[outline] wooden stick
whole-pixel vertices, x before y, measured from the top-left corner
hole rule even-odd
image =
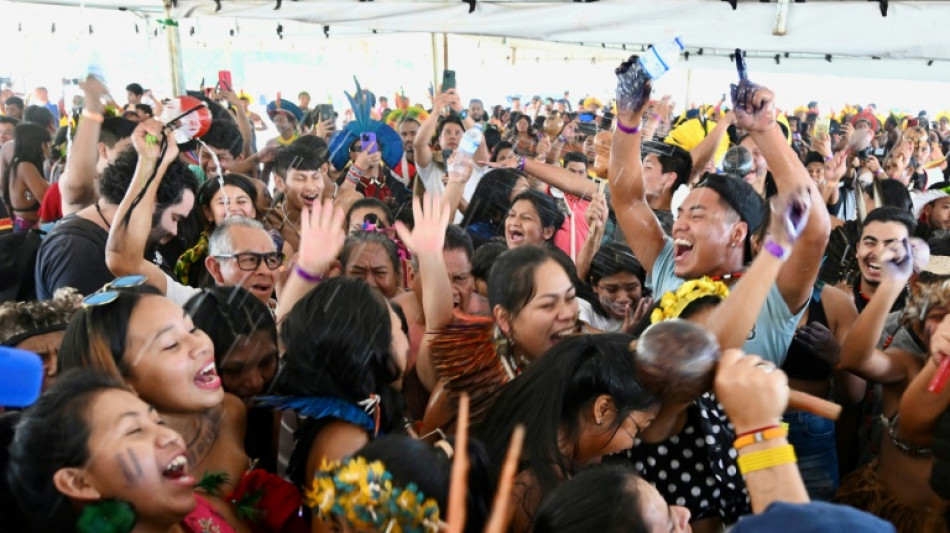
[[[459,408],[458,412],[452,472],[449,495],[446,533],[463,533],[466,515],[466,501],[469,460],[467,454],[467,447],[469,416],[469,397],[467,393],[462,393],[459,399]]]
[[[504,533],[507,529],[510,518],[510,497],[520,458],[525,434],[525,427],[519,424],[514,430],[500,477],[489,522],[484,533]]]
[[[837,420],[842,410],[841,406],[837,404],[800,391],[790,389],[789,394],[788,407],[808,412],[817,416],[832,420]]]

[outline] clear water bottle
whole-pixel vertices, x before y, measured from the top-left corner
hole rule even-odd
[[[644,96],[644,85],[647,80],[656,80],[672,68],[679,61],[680,53],[686,48],[678,36],[670,42],[651,47],[634,62],[630,60],[623,63],[616,71],[618,82],[616,92],[618,111],[637,111],[646,103]]]
[[[644,55],[640,56],[638,62],[643,70],[650,79],[656,80],[672,68],[679,59],[681,52],[686,49],[680,38],[676,37],[673,41],[656,46],[651,46]]]
[[[456,159],[454,162],[453,167],[462,165],[466,162],[472,163],[474,155],[481,143],[482,139],[482,128],[477,124],[465,132],[459,144]]]

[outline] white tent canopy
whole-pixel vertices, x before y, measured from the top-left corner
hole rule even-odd
[[[335,25],[388,32],[437,32],[519,38],[566,43],[648,44],[680,35],[693,48],[730,50],[738,47],[756,52],[828,54],[855,57],[875,57],[901,59],[950,60],[950,50],[941,37],[950,18],[950,1],[890,1],[886,17],[882,17],[878,3],[865,0],[813,0],[806,3],[741,1],[734,11],[727,2],[716,0],[602,0],[588,4],[569,1],[477,0],[472,14],[468,3],[457,0],[282,0],[277,10],[277,0],[177,0],[173,9],[174,18],[228,17],[280,21],[297,21],[321,25]],[[159,13],[163,11],[161,0],[21,0],[32,3],[79,6]],[[782,9],[787,10],[785,35],[774,35],[777,16]]]
[[[736,11],[721,0],[603,0],[594,3],[478,0],[472,14],[464,1],[398,0],[283,0],[278,11],[275,0],[222,0],[218,13],[214,0],[179,0],[170,15],[180,26],[184,86],[195,88],[203,78],[213,83],[219,69],[233,69],[237,86],[269,101],[278,90],[287,95],[306,89],[341,102],[343,89],[352,90],[352,74],[383,93],[404,89],[413,101],[424,101],[428,83],[439,78],[443,64],[458,71],[467,96],[480,96],[492,103],[503,103],[505,95],[534,93],[555,96],[570,88],[576,98],[588,94],[610,97],[613,65],[646,44],[681,34],[691,55],[656,87],[675,96],[680,105],[716,101],[736,76],[728,55],[736,46],[748,51],[749,70],[756,80],[778,89],[786,107],[817,99],[839,109],[845,103],[877,103],[887,108],[943,109],[950,79],[950,47],[941,44],[938,22],[950,19],[950,2],[890,1],[887,17],[882,17],[877,2],[829,0],[787,3],[786,36],[772,35],[780,4],[740,0]],[[0,0],[0,32],[8,37],[8,50],[21,50],[0,67],[0,76],[19,78],[18,90],[26,91],[26,83],[51,85],[60,77],[78,77],[91,62],[104,65],[114,86],[136,81],[165,93],[169,84],[166,40],[159,20],[166,18],[162,0]],[[448,32],[448,63],[444,58],[441,37],[433,47],[431,32]]]

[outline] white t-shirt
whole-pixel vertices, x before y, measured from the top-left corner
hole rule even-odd
[[[593,328],[609,333],[620,332],[623,325],[623,321],[609,317],[603,317],[594,310],[591,303],[578,297],[579,318]]]
[[[445,173],[434,160],[430,160],[429,166],[417,168],[417,177],[421,179],[426,191],[432,193],[443,195],[445,187]],[[463,191],[463,200],[469,202],[473,196],[474,192],[482,178],[492,168],[485,166],[479,166],[475,165],[470,178],[467,182]],[[461,223],[463,216],[462,212],[457,212],[453,223],[457,224]]]

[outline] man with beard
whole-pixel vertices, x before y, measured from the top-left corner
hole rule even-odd
[[[106,244],[110,229],[121,222],[116,216],[117,209],[133,180],[139,158],[135,150],[129,147],[110,165],[105,168],[99,179],[99,199],[94,203],[65,218],[55,226],[40,246],[36,260],[35,275],[38,299],[49,299],[58,288],[74,287],[82,294],[91,294],[115,277],[106,265]],[[194,205],[198,183],[194,175],[185,164],[175,161],[169,167],[157,195],[147,243],[152,246],[167,242],[177,235],[179,221],[187,217]]]
[[[182,164],[167,153],[164,161],[142,160],[136,170],[137,178],[150,175],[157,165],[156,179],[151,182],[136,178],[116,208],[114,222],[110,227],[105,257],[108,268],[116,276],[143,274],[149,283],[177,304],[182,305],[201,290],[180,284],[154,264],[143,258],[143,253],[156,232],[154,226],[149,236],[147,229],[150,221],[160,215],[156,208],[161,206],[161,190],[169,179],[174,180]],[[209,240],[205,265],[217,286],[241,286],[266,304],[270,304],[284,258],[283,254],[277,251],[273,240],[259,221],[238,216],[227,218],[217,225]],[[152,120],[143,124],[132,138],[136,152],[144,159],[152,148],[145,141],[145,132],[161,135],[162,123]],[[177,152],[177,145],[171,144],[168,151]],[[141,198],[141,202],[134,204],[136,198]]]
[[[486,121],[486,114],[483,103],[480,99],[471,99],[468,110],[468,116],[477,124],[484,124]]]
[[[855,304],[860,313],[874,295],[882,279],[882,255],[889,248],[907,239],[914,231],[916,225],[911,214],[897,207],[886,206],[872,210],[864,220],[861,237],[857,244],[855,252],[861,275],[852,287]],[[903,309],[906,291],[894,302],[891,312]]]

